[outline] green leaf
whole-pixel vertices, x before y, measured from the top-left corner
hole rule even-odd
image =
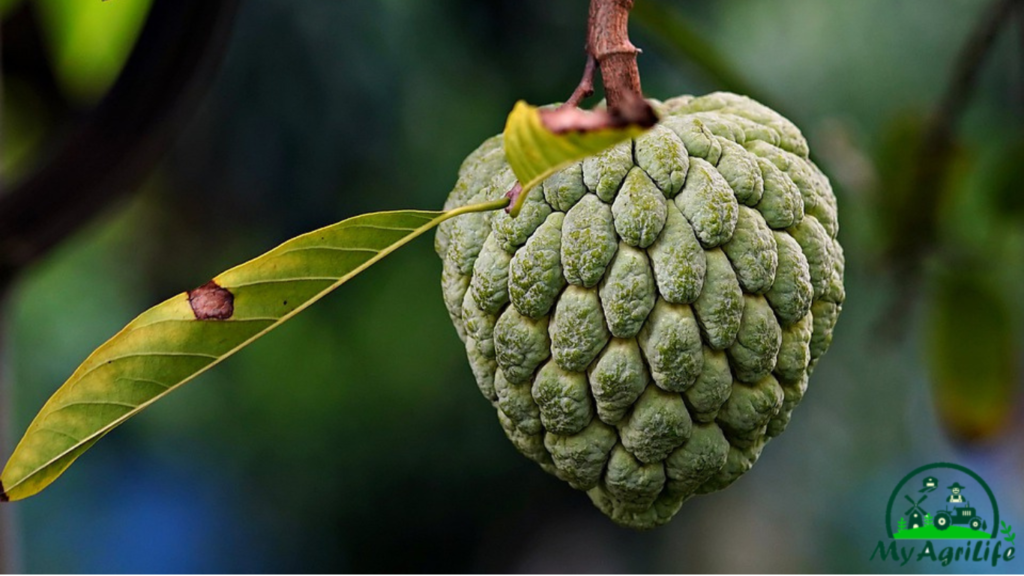
[[[99,99],[113,84],[125,63],[142,28],[152,0],[103,1],[97,0],[36,0],[36,5],[53,64],[55,74],[63,90],[78,103],[89,104]]]
[[[253,260],[222,273],[205,286],[178,295],[146,311],[91,354],[51,398],[34,419],[0,475],[0,500],[19,500],[35,494],[45,488],[102,436],[172,391],[217,364],[287,320],[384,257],[444,221],[461,214],[503,208],[509,200],[503,199],[442,212],[420,211],[383,212],[358,216],[295,238]]]
[[[511,215],[516,216],[529,191],[551,175],[576,161],[598,153],[622,141],[642,135],[648,129],[637,125],[614,126],[610,125],[585,129],[573,129],[557,132],[552,131],[545,125],[542,115],[554,111],[540,109],[519,100],[509,115],[504,132],[504,146],[507,160],[518,180],[522,189],[510,211]],[[593,112],[577,112],[583,119],[589,114],[607,114],[603,111]]]

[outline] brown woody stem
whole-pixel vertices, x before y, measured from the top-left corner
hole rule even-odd
[[[591,0],[588,25],[587,51],[597,62],[601,71],[609,112],[626,120],[630,123],[639,123],[655,115],[643,97],[637,61],[638,49],[629,41],[628,26],[629,15],[635,0]]]
[[[630,42],[628,34],[628,19],[635,0],[591,0],[588,22],[588,32],[586,45],[587,61],[581,81],[565,104],[554,110],[542,111],[541,118],[547,128],[553,132],[584,131],[633,125],[648,127],[657,122],[657,116],[642,94],[637,58],[640,51]],[[600,69],[607,101],[607,109],[593,112],[583,112],[577,109],[580,102],[593,93],[593,78],[596,68]]]

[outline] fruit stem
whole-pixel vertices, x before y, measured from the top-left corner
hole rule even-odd
[[[587,52],[597,63],[600,68],[609,112],[620,119],[625,123],[646,125],[657,121],[653,110],[643,97],[637,60],[639,50],[629,41],[628,26],[629,15],[635,0],[591,0],[588,21]]]
[[[556,110],[546,110],[541,113],[542,122],[555,134],[575,131],[584,132],[604,128],[615,128],[633,125],[649,127],[657,123],[657,116],[642,94],[637,58],[640,51],[630,42],[628,34],[628,19],[635,0],[591,0],[588,18],[588,29],[586,47],[587,58],[583,75],[578,85],[566,102]],[[594,74],[599,67],[607,101],[607,110],[600,110],[591,115],[580,114],[576,107],[594,92]]]

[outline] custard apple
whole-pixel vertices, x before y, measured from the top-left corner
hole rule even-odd
[[[735,94],[715,93],[701,97],[682,96],[653,104],[661,121],[648,133],[563,169],[529,192],[517,218],[502,212],[466,214],[439,227],[435,247],[443,262],[442,287],[447,310],[466,349],[479,389],[495,408],[501,426],[516,448],[546,471],[587,492],[596,506],[618,524],[645,530],[669,521],[687,498],[724,489],[752,467],[769,439],[783,432],[807,388],[808,377],[828,347],[844,298],[844,255],[838,240],[836,200],[827,178],[810,159],[807,143],[795,125],[763,105]],[[483,142],[464,162],[444,208],[500,199],[516,182],[505,159],[501,135]]]

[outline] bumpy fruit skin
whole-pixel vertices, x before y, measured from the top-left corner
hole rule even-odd
[[[564,169],[530,192],[517,219],[502,213],[469,214],[447,222],[437,232],[436,248],[444,263],[442,281],[445,303],[466,350],[480,389],[497,410],[500,424],[517,449],[549,472],[588,494],[599,509],[619,524],[643,530],[668,522],[689,497],[724,489],[752,467],[769,439],[782,433],[807,389],[808,378],[829,345],[844,300],[842,247],[838,244],[836,201],[828,180],[809,158],[807,143],[793,123],[751,99],[725,92],[653,103],[662,121],[645,135]],[[514,184],[499,135],[486,141],[464,161],[445,208],[500,198]]]

